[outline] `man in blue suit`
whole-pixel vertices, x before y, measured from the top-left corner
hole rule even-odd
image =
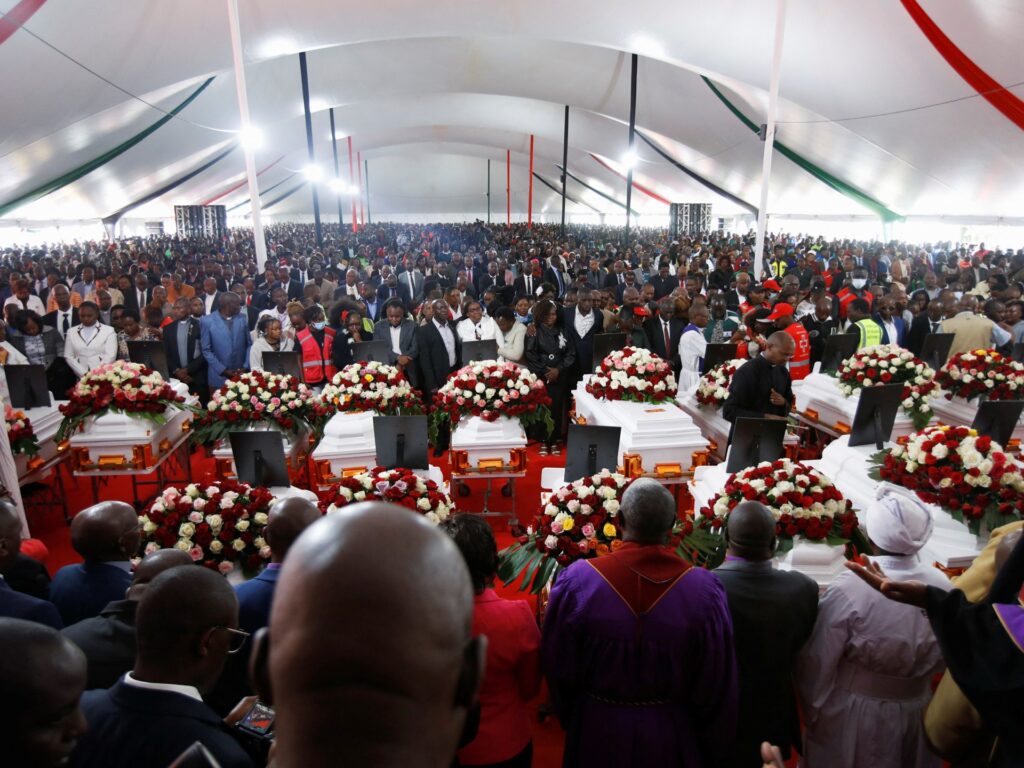
[[[137,514],[132,506],[124,502],[110,501],[100,503],[79,512],[72,521],[71,530],[72,546],[85,562],[62,567],[55,575],[51,585],[51,598],[66,626],[99,614],[109,602],[124,599],[132,580],[130,559],[137,553],[141,538]]]
[[[162,572],[148,586],[139,602],[135,619],[137,650],[133,669],[109,689],[87,691],[80,702],[89,729],[79,740],[68,764],[73,768],[135,768],[139,766],[167,766],[196,741],[202,742],[222,768],[250,768],[254,764],[219,716],[203,699],[220,674],[228,655],[246,643],[246,634],[237,629],[238,607],[234,592],[222,576],[207,568],[177,567]]]
[[[239,373],[248,369],[249,349],[252,342],[245,318],[239,316],[241,301],[237,294],[226,292],[219,297],[219,308],[217,312],[204,316],[201,321],[201,345],[203,355],[207,362],[208,383],[212,392],[222,386],[226,380]]]
[[[895,303],[893,297],[888,295],[879,298],[875,304],[876,311],[872,318],[883,330],[882,344],[892,344],[905,347],[907,329],[905,320],[895,312]]]
[[[14,565],[20,552],[21,540],[21,521],[13,505],[3,501],[0,505],[0,617],[15,618],[47,625],[59,630],[63,626],[58,611],[50,602],[13,590],[3,577]]]
[[[273,595],[281,565],[292,544],[304,530],[318,520],[321,516],[315,504],[301,497],[288,497],[276,501],[269,509],[265,537],[271,551],[271,562],[257,577],[236,587],[236,592],[239,602],[239,627],[251,634],[264,627],[268,626]]]
[[[281,566],[290,547],[302,532],[321,517],[317,505],[299,497],[291,497],[278,500],[270,507],[264,535],[271,550],[271,561],[260,574],[235,588],[239,604],[239,627],[252,635],[269,624],[272,602]],[[216,686],[206,700],[214,709],[223,714],[229,712],[241,698],[253,693],[248,673],[249,652],[247,651],[230,657]]]

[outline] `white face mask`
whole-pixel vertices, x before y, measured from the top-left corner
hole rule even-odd
[[[866,279],[858,278],[852,279],[852,286],[856,289],[863,289],[867,282]]]

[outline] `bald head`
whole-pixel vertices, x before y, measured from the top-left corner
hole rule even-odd
[[[5,651],[0,656],[0,737],[4,746],[4,764],[41,768],[60,764],[70,754],[78,737],[86,731],[86,723],[77,703],[86,684],[86,660],[84,655],[73,643],[51,628],[37,623],[0,617],[0,647]]]
[[[321,515],[317,505],[301,497],[294,496],[280,499],[274,502],[269,509],[265,537],[271,550],[273,562],[279,563],[283,561],[288,550],[303,531],[319,519]]]
[[[751,560],[767,560],[773,558],[776,541],[776,524],[772,513],[761,502],[745,501],[736,506],[729,515],[726,527],[726,537],[729,553]]]
[[[209,690],[220,674],[232,642],[231,633],[226,629],[238,627],[238,605],[234,590],[220,574],[204,567],[170,567],[155,577],[147,586],[140,600],[136,615],[137,655],[133,676],[141,680],[192,685],[203,691]]]
[[[174,548],[167,548],[154,551],[142,559],[136,568],[133,575],[132,584],[127,593],[127,598],[131,600],[139,600],[146,589],[147,585],[161,573],[171,568],[183,566],[191,566],[195,564],[188,552]]]
[[[331,765],[338,754],[346,754],[351,764],[449,766],[477,689],[486,641],[469,637],[474,598],[469,573],[455,544],[423,518],[402,507],[380,503],[354,504],[313,524],[295,542],[279,578],[270,622],[269,682],[276,711],[277,758],[285,765]]]
[[[623,495],[620,511],[624,539],[644,544],[657,544],[665,542],[677,516],[677,507],[674,497],[663,485],[650,478],[640,478],[632,482]]]
[[[73,519],[71,525],[72,547],[88,562],[124,561],[133,557],[138,549],[140,541],[140,533],[137,513],[131,505],[117,501],[107,501],[96,504],[81,511]]]

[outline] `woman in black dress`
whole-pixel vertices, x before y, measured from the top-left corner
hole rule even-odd
[[[547,300],[538,303],[534,309],[535,335],[527,335],[525,355],[527,368],[545,382],[548,394],[552,401],[551,410],[554,427],[551,432],[542,436],[541,455],[558,455],[560,451],[556,443],[565,437],[568,399],[570,395],[567,372],[575,363],[575,350],[559,327],[559,313],[553,301]]]

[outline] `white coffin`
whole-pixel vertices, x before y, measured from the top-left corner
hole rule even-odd
[[[576,414],[586,419],[587,424],[601,426],[618,426],[621,430],[618,459],[619,467],[624,465],[623,455],[639,455],[643,473],[655,473],[657,465],[678,465],[682,472],[688,472],[693,466],[694,453],[708,452],[708,440],[691,417],[670,400],[657,404],[599,400],[585,390],[587,375],[574,391]]]
[[[191,413],[170,406],[165,413],[166,423],[160,424],[136,415],[116,413],[107,413],[88,422],[83,430],[70,438],[74,471],[146,470],[155,465],[170,449],[187,429],[186,422],[190,422]]]
[[[863,529],[870,536],[865,520],[864,512],[874,499],[877,482],[869,477],[871,463],[869,458],[877,452],[874,445],[849,447],[847,435],[825,447],[819,466],[821,472],[832,480],[841,493],[852,502]],[[934,529],[929,541],[919,554],[923,562],[937,562],[945,567],[967,567],[979,553],[987,537],[982,538],[970,532],[967,525],[954,519],[951,515],[940,507],[929,504],[934,520]],[[891,449],[894,443],[886,443],[886,449]]]
[[[291,469],[298,469],[307,451],[309,442],[309,433],[304,431],[293,437],[281,433],[286,464]],[[237,473],[230,444],[227,440],[218,442],[212,454],[218,467],[218,476],[223,477],[234,477]],[[242,427],[237,431],[279,431],[274,423],[266,422],[257,422]],[[228,467],[228,471],[222,471],[220,467]]]
[[[487,462],[499,460],[506,465],[515,463],[513,452],[526,448],[527,438],[519,420],[500,416],[496,421],[490,422],[476,416],[462,417],[451,434],[451,451],[466,451],[466,465],[474,468],[480,466],[481,461]]]
[[[720,461],[724,461],[727,452],[728,438],[731,425],[722,415],[721,409],[701,405],[696,398],[696,389],[679,396],[676,400],[677,405],[691,418],[704,437],[713,442],[711,455]],[[798,435],[787,432],[784,439],[784,445],[796,445],[800,442]]]
[[[51,398],[52,405],[23,410],[31,425],[39,445],[39,452],[34,458],[24,454],[14,454],[19,484],[24,485],[43,479],[34,477],[36,467],[39,467],[56,457],[58,445],[54,437],[63,419],[59,409],[60,403],[53,403]]]
[[[792,548],[785,555],[774,558],[774,566],[779,570],[800,572],[814,580],[822,591],[845,571],[845,547],[840,545],[832,545],[822,542],[807,541],[801,537],[796,537]]]
[[[694,501],[694,514],[699,514],[701,510],[720,494],[730,474],[726,472],[725,462],[714,465],[695,467],[693,479],[687,486]]]
[[[948,401],[945,397],[938,397],[931,400],[931,405],[939,422],[948,426],[972,426],[979,407],[979,403],[977,398],[970,401],[955,397]],[[1024,413],[1012,433],[1012,439],[1018,440],[1018,444],[1024,443]]]
[[[854,394],[847,397],[840,391],[838,381],[832,377],[824,374],[812,373],[804,379],[799,387],[793,387],[797,410],[802,414],[830,429],[845,434],[852,425],[859,401],[859,394]],[[917,431],[910,417],[905,414],[901,408],[897,413],[892,433],[893,440],[913,433]]]
[[[372,469],[376,464],[376,453],[373,423],[376,412],[340,412],[335,414],[326,425],[323,438],[317,446],[312,455],[316,469],[318,486],[327,487],[331,478],[338,478],[347,473]]]

